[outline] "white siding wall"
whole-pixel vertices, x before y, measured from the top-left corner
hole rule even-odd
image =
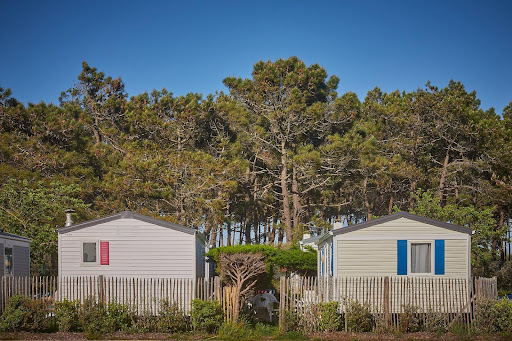
[[[338,262],[336,275],[340,277],[359,276],[397,276],[397,240],[402,239],[410,240],[417,238],[430,240],[445,239],[445,275],[435,275],[435,277],[467,278],[469,266],[468,261],[468,240],[466,234],[457,232],[404,218],[395,220],[348,233],[336,236],[337,254]]]
[[[120,219],[88,227],[59,235],[59,276],[92,276],[99,275],[123,277],[152,277],[193,278],[196,265],[195,254],[195,236],[193,235],[141,221],[136,219]],[[82,242],[89,241],[109,241],[109,265],[97,265],[82,265]]]

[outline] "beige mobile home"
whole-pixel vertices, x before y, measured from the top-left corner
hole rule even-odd
[[[94,276],[135,278],[169,278],[192,279],[205,276],[205,240],[195,229],[127,211],[98,219],[64,227],[58,230],[58,271],[60,277],[81,276]]]
[[[405,212],[398,213],[345,227],[335,225],[333,230],[319,240],[318,277],[368,277],[373,276],[400,277],[461,278],[469,280],[471,275],[470,257],[471,247],[471,236],[474,231],[467,228],[419,216]]]

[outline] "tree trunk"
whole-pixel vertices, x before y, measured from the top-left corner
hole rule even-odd
[[[390,216],[393,212],[393,206],[394,200],[393,196],[390,196],[388,208],[388,213]]]
[[[367,195],[367,187],[368,177],[366,176],[363,182],[364,203],[366,214],[366,221],[372,220],[371,219],[370,207]]]
[[[450,148],[448,148],[444,159],[443,166],[440,178],[439,187],[439,193],[440,203],[441,207],[444,207],[446,203],[445,201],[446,195],[445,197],[446,180],[447,174],[447,170],[449,163],[450,152]]]
[[[282,168],[281,173],[281,177],[280,182],[281,180],[282,201],[283,215],[285,226],[286,237],[287,243],[291,243],[293,239],[292,230],[291,212],[290,211],[289,195],[287,179],[287,160],[285,144],[283,141],[281,144],[281,166]]]
[[[415,179],[411,184],[411,191],[409,197],[409,209],[413,209],[415,206],[415,204],[414,195],[416,191],[417,182]]]
[[[297,176],[295,167],[292,166],[292,189],[293,211],[293,226],[296,227],[301,223],[300,219],[302,212],[302,206],[300,202],[299,186],[298,185]]]
[[[218,228],[219,227],[215,226],[211,229],[210,244],[214,247],[218,246],[217,245],[217,232]]]

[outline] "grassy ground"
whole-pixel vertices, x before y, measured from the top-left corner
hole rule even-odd
[[[177,335],[162,333],[150,333],[138,334],[116,333],[104,336],[103,340],[191,340],[189,341],[202,340],[254,341],[261,340],[313,340],[317,341],[324,340],[338,340],[345,341],[368,340],[432,340],[447,341],[472,340],[476,341],[493,340],[497,340],[501,341],[512,340],[512,335],[508,336],[504,336],[495,334],[489,335],[473,335],[448,333],[444,334],[422,333],[398,334],[356,333],[347,333],[343,332],[331,333],[316,333],[306,336],[299,333],[293,332],[282,334],[269,329],[267,333],[254,333],[251,335],[223,335],[209,335],[183,334]],[[31,333],[22,332],[18,333],[0,333],[0,340],[86,340],[84,333]]]

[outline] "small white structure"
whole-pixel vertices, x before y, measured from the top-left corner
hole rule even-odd
[[[142,215],[129,211],[125,211],[110,216],[73,225],[71,221],[67,221],[66,226],[58,230],[58,276],[89,276],[155,278],[171,278],[194,279],[200,277],[205,277],[205,239],[195,229]]]
[[[306,250],[306,246],[311,246],[313,249],[318,251],[318,243],[321,237],[322,236],[317,236],[311,237],[311,234],[307,233],[305,233],[303,234],[303,238],[300,242],[299,240],[299,245],[301,250],[304,251]]]
[[[331,231],[320,238],[318,257],[318,277],[340,277],[401,276],[443,278],[459,278],[470,279],[471,273],[470,255],[471,251],[471,236],[475,231],[467,228],[419,216],[406,212],[398,213],[345,227],[337,226]]]
[[[0,264],[3,264],[3,270],[0,275],[0,277],[4,276],[19,277],[26,277],[30,276],[30,246],[31,240],[27,238],[13,234],[0,230]]]

